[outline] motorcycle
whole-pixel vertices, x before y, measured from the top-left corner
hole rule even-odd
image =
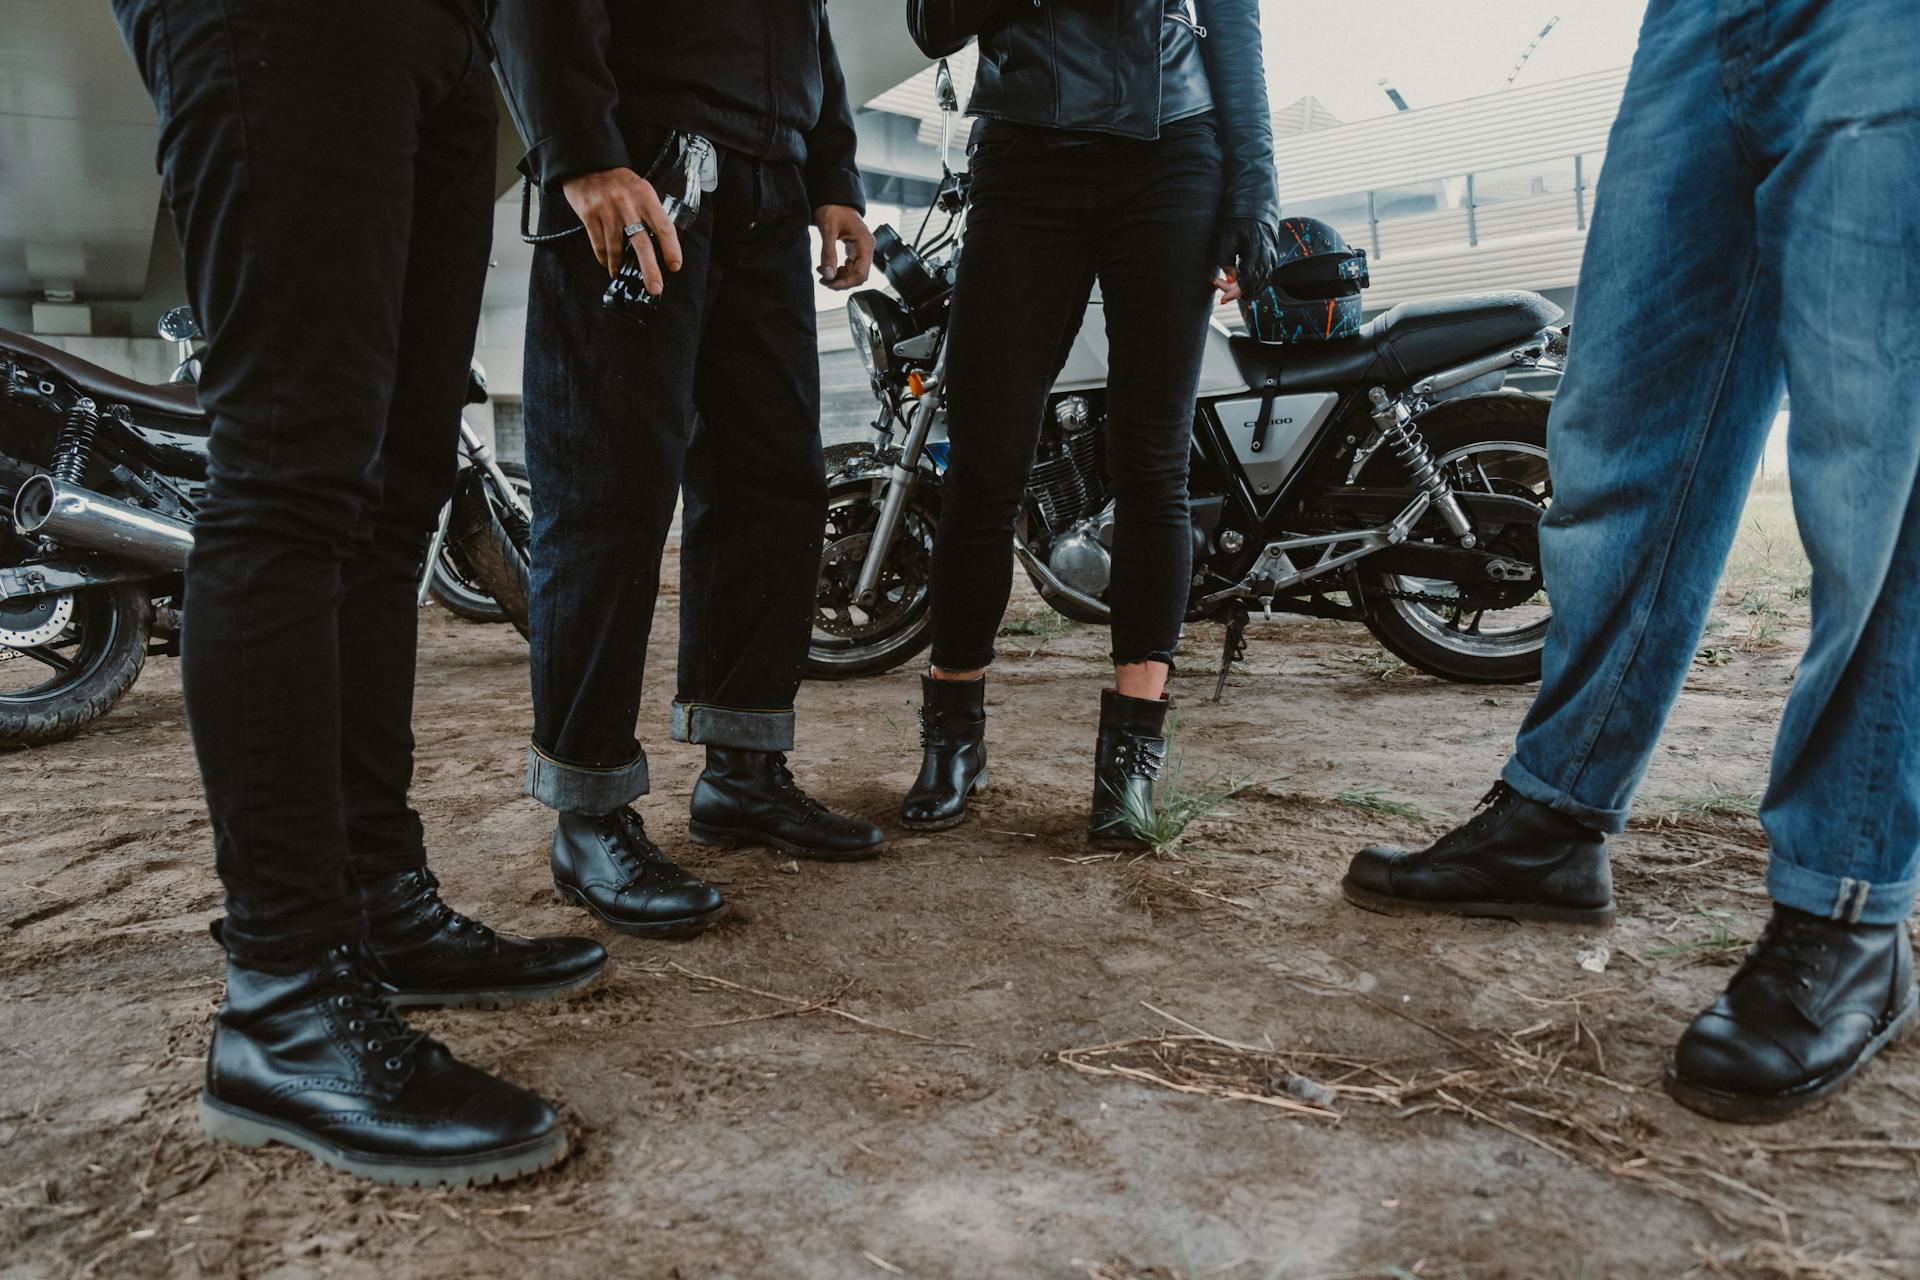
[[[178,653],[178,615],[195,514],[205,500],[210,422],[199,405],[192,316],[175,311],[162,320],[161,335],[182,344],[181,366],[166,385],[141,384],[23,335],[0,329],[0,748],[41,745],[65,739],[108,712],[135,682],[148,656]],[[463,418],[461,485],[489,495],[503,512],[528,512],[524,490]],[[443,554],[427,559],[421,592],[439,584]],[[469,402],[486,394],[477,365],[469,382]]]
[[[1569,344],[1559,308],[1537,294],[1518,291],[1400,304],[1347,338],[1299,346],[1267,346],[1213,322],[1207,338],[1193,421],[1189,487],[1194,568],[1186,619],[1225,625],[1215,700],[1243,651],[1249,618],[1287,613],[1357,621],[1408,665],[1454,682],[1503,683],[1537,680],[1550,610],[1540,572],[1537,525],[1551,498],[1545,434],[1549,400],[1503,387],[1512,372],[1560,373]],[[968,175],[950,169],[951,125],[946,126],[938,194],[911,246],[890,227],[877,228],[875,261],[891,288],[857,292],[848,301],[849,323],[880,408],[870,441],[830,451],[829,506],[806,674],[835,679],[892,670],[929,644],[928,576],[946,463],[944,330],[966,224]],[[1106,463],[1107,357],[1103,304],[1096,293],[1050,394],[1016,531],[1014,556],[1044,601],[1064,617],[1105,624],[1116,509]],[[935,81],[945,123],[958,108],[944,63]]]

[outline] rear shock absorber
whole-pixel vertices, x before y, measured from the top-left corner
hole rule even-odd
[[[91,457],[100,416],[94,401],[82,395],[74,403],[68,414],[56,447],[52,470],[53,477],[60,482],[77,485],[82,484]]]
[[[1422,436],[1402,402],[1389,396],[1384,388],[1374,387],[1368,396],[1374,409],[1373,420],[1380,429],[1384,439],[1400,457],[1412,476],[1413,482],[1425,491],[1462,547],[1471,548],[1477,544],[1472,525],[1443,476]]]

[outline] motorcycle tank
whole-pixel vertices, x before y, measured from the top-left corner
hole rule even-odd
[[[1053,389],[1057,393],[1103,389],[1109,381],[1109,353],[1103,299],[1096,288],[1079,330],[1074,338],[1065,363]],[[1196,395],[1201,399],[1248,390],[1228,347],[1229,331],[1218,319],[1210,320]]]

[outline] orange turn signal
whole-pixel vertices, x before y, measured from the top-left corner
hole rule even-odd
[[[920,371],[914,371],[909,374],[907,382],[907,387],[911,395],[916,398],[920,397],[925,391],[925,381]]]

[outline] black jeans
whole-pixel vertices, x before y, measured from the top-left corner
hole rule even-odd
[[[208,796],[219,872],[228,892],[228,943],[258,956],[324,947],[364,928],[352,873],[406,868],[423,862],[421,823],[408,804],[416,616],[413,587],[435,517],[451,486],[456,432],[491,240],[495,120],[481,36],[449,6],[358,0],[114,0],[114,9],[160,114],[160,168],[184,254],[191,300],[209,340],[200,395],[213,418],[211,479],[187,573],[183,677],[188,717]]]
[[[1168,125],[1154,142],[995,122],[985,128],[974,157],[968,227],[952,307],[947,373],[951,449],[931,570],[932,663],[946,670],[968,670],[988,666],[1011,587],[1013,533],[1049,390],[1081,325],[1096,278],[1101,286],[1109,345],[1107,442],[1116,507],[1111,587],[1113,660],[1118,664],[1172,660],[1189,592],[1191,537],[1186,487],[1195,393],[1212,299],[1212,240],[1223,181],[1222,153],[1211,115]]]
[[[607,276],[581,233],[536,248],[531,281],[524,369],[528,473],[536,494],[530,610],[534,728],[525,781],[527,793],[558,810],[595,813],[614,810],[648,791],[646,757],[634,738],[663,548],[684,487],[679,656],[672,733],[677,741],[782,751],[793,741],[793,705],[810,631],[826,496],[819,428],[819,374],[809,240],[811,213],[799,169],[720,151],[719,184],[681,240],[684,256],[644,328],[601,307]],[[543,233],[580,225],[557,193],[542,205]],[[628,142],[634,156],[656,155],[664,131],[635,127]]]

